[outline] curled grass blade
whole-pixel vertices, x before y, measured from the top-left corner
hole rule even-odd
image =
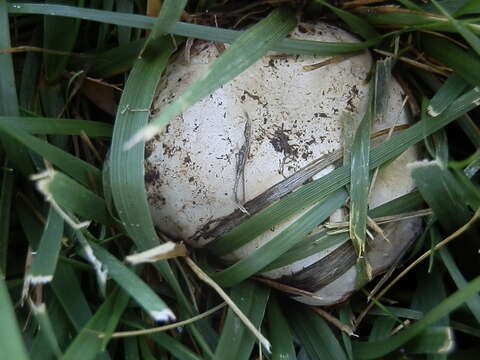
[[[237,76],[262,57],[277,43],[292,31],[296,24],[293,14],[288,10],[281,8],[275,10],[267,17],[251,28],[246,31],[228,48],[224,52],[192,86],[176,98],[172,104],[168,105],[143,128],[129,139],[125,145],[125,149],[129,149],[142,140],[147,141],[160,131],[176,116],[183,112],[190,106],[207,96]]]

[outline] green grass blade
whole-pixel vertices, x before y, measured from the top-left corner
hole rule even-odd
[[[65,211],[73,213],[87,220],[94,220],[100,223],[108,225],[114,224],[114,220],[109,215],[104,199],[100,197],[80,184],[64,174],[57,171],[48,171],[38,175],[37,186],[38,190],[45,196],[46,201],[50,202],[55,207],[57,212],[60,211],[58,207]],[[60,215],[66,219],[64,213]],[[73,219],[70,223],[73,224]]]
[[[370,176],[369,162],[370,142],[370,135],[371,123],[375,116],[374,104],[370,101],[369,108],[357,128],[353,142],[351,152],[352,153],[350,167],[351,172],[350,193],[350,214],[349,227],[350,237],[355,250],[359,258],[363,258],[365,253],[366,239],[366,232]]]
[[[248,360],[252,351],[255,342],[255,338],[231,309],[229,309],[217,348],[215,352],[214,360],[222,360],[226,359],[237,360]],[[260,327],[265,314],[265,310],[270,293],[269,289],[252,281],[246,281],[232,288],[230,296],[233,301],[248,318],[256,328]]]
[[[154,56],[163,50],[156,45],[158,44],[162,44],[161,38],[167,34],[169,29],[174,25],[181,16],[188,0],[167,0],[163,2],[161,10],[152,28],[151,32],[140,53],[140,57],[147,57]]]
[[[365,39],[372,39],[379,38],[380,34],[366,21],[361,17],[355,15],[350,12],[340,9],[332,5],[328,2],[323,0],[314,0],[314,2],[321,4],[328,8],[333,12],[347,24],[352,32],[356,33]]]
[[[80,331],[82,329],[92,316],[92,314],[87,301],[81,288],[77,276],[71,266],[65,263],[59,262],[57,268],[54,278],[51,284],[53,290],[59,302],[62,306],[73,327],[76,331]]]
[[[298,341],[303,345],[311,360],[348,360],[344,350],[327,324],[320,316],[313,313],[310,309],[296,305],[292,305],[290,310],[287,315],[291,326],[298,338]]]
[[[422,45],[424,50],[428,54],[456,71],[458,75],[462,77],[467,82],[472,85],[476,86],[480,86],[480,74],[476,71],[480,66],[480,60],[453,43],[445,39],[430,35],[422,34]]]
[[[442,248],[438,250],[443,263],[447,269],[450,276],[454,282],[458,289],[460,289],[466,286],[467,282],[460,270],[457,266],[452,256],[447,248]],[[480,323],[480,296],[475,295],[465,302],[470,310],[478,323]],[[434,232],[434,237],[435,235],[439,241],[439,236],[438,232]]]
[[[269,16],[243,33],[209,68],[198,81],[175,99],[173,103],[165,107],[160,113],[151,120],[149,124],[134,135],[124,146],[127,150],[142,140],[147,141],[160,131],[176,116],[183,112],[190,106],[207,96],[240,74],[262,57],[280,40],[290,33],[297,23],[291,11],[284,9],[276,9]]]
[[[41,156],[73,178],[84,185],[91,187],[92,185],[92,180],[97,185],[101,184],[100,172],[96,167],[42,140],[30,135],[19,128],[14,127],[10,127],[1,122],[0,123],[0,132],[4,132],[10,137],[18,141],[36,153]]]
[[[116,118],[110,153],[109,164],[103,168],[108,174],[112,197],[119,217],[123,225],[139,251],[144,251],[159,245],[160,243],[152,222],[144,184],[144,143],[127,152],[123,151],[123,143],[148,122],[149,112],[127,111],[119,111]],[[150,109],[160,75],[164,70],[170,56],[175,49],[170,38],[165,37],[161,40],[163,52],[153,59],[137,59],[135,64],[129,76],[120,100],[119,109]],[[191,316],[193,309],[186,298],[167,261],[160,261],[154,265],[175,292],[177,299]],[[196,325],[187,326],[206,354],[212,354],[210,348],[203,339],[202,334],[197,330]]]
[[[0,68],[2,72],[0,79],[0,115],[6,115],[15,116],[19,115],[18,100],[16,91],[16,87],[12,56],[8,54],[0,54]],[[26,148],[22,146],[16,141],[6,136],[0,132],[0,140],[11,162],[22,174],[27,176],[34,172],[33,167]],[[11,48],[10,37],[10,31],[8,15],[7,11],[8,5],[6,1],[0,1],[0,50]]]
[[[272,349],[271,360],[296,360],[296,355],[293,340],[293,336],[287,321],[275,297],[271,297],[267,307],[268,329],[269,338],[272,344]]]
[[[474,14],[479,14],[480,12],[480,2],[479,4],[477,0],[469,0],[469,1],[453,15],[458,16],[460,16]]]
[[[425,200],[433,210],[439,222],[446,231],[452,232],[467,222],[472,215],[467,206],[467,202],[461,189],[450,171],[446,169],[437,161],[424,161],[412,164],[411,171],[412,176],[420,192]]]
[[[124,265],[106,250],[99,246],[92,243],[90,244],[96,257],[107,269],[109,276],[112,277],[117,284],[143,307],[146,312],[157,322],[166,322],[175,320],[175,317],[171,311],[161,298],[139,277],[131,270]]]
[[[431,354],[436,355],[435,360],[447,359],[446,355],[453,350],[454,346],[453,333],[452,328],[445,326],[427,328],[426,330],[416,337],[405,346],[405,352],[408,354]]]
[[[47,309],[46,305],[43,303],[38,305],[31,303],[32,312],[38,324],[39,330],[40,335],[44,337],[46,344],[50,347],[52,352],[58,360],[62,355],[62,353],[55,334]]]
[[[64,354],[61,360],[93,360],[101,352],[104,342],[108,341],[108,337],[103,339],[98,336],[99,333],[108,332],[108,328],[115,328],[128,303],[129,298],[127,294],[116,288],[108,297],[105,302],[101,305],[95,314],[88,322],[85,326],[72,342]]]
[[[367,343],[354,342],[353,346],[355,358],[362,359],[375,359],[383,356],[391,352],[400,347],[410,340],[417,336],[429,326],[450,313],[460,306],[468,299],[480,291],[480,277],[477,277],[460,290],[459,290],[448,297],[437,306],[426,314],[421,320],[412,325],[408,328],[385,340]]]
[[[59,51],[70,52],[72,51],[76,42],[80,24],[80,20],[78,19],[54,17],[55,16],[45,16],[44,19],[43,44],[45,48]],[[51,83],[58,81],[65,69],[69,58],[68,56],[60,56],[55,54],[45,53],[44,58],[45,76],[47,81]],[[57,0],[57,3],[65,5],[74,5],[78,4],[83,7],[84,0]],[[63,30],[60,37],[59,35],[59,29]]]
[[[470,87],[463,79],[454,73],[446,80],[442,87],[438,90],[430,101],[427,110],[429,115],[435,117],[442,113],[451,103],[453,101],[465,91]]]
[[[94,121],[70,119],[43,118],[12,116],[0,116],[0,126],[5,127],[11,127],[15,126],[21,128],[22,130],[31,134],[42,135],[79,135],[83,132],[91,138],[110,138],[112,133],[112,127],[110,124]]]
[[[350,182],[350,164],[339,168],[317,180],[300,188],[271,206],[251,217],[224,236],[212,243],[212,247],[221,246],[233,251],[288,217],[338,190]],[[437,131],[475,107],[480,100],[480,89],[473,89],[453,102],[451,106],[436,118],[426,117],[411,127],[371,150],[370,155],[370,168],[373,169],[397,157],[411,146]],[[234,247],[229,246],[234,242]]]
[[[3,176],[0,191],[0,271],[4,273],[6,272],[8,252],[8,247],[10,227],[10,222],[14,184],[14,175],[13,170],[10,169],[7,161],[4,161]]]
[[[124,26],[129,26],[144,29],[151,29],[155,20],[151,17],[133,14],[127,14],[91,9],[80,8],[51,4],[13,3],[7,5],[9,13],[14,14],[35,14],[70,17]],[[302,40],[284,39],[271,49],[279,53],[292,54],[304,54],[309,55],[332,56],[350,53],[360,51],[379,43],[382,39],[375,39],[360,43],[330,43]],[[169,29],[169,33],[176,35],[226,43],[232,43],[243,33],[240,31],[221,29],[207,26],[178,22]]]
[[[46,224],[38,247],[35,255],[33,258],[31,272],[29,276],[29,282],[33,285],[46,283],[52,281],[55,271],[61,246],[61,239],[63,234],[64,224],[63,220],[59,214],[51,206],[48,216]]]
[[[432,0],[432,4],[445,16],[446,16],[448,20],[452,25],[463,37],[472,48],[480,55],[480,38],[471,31],[459,21],[452,17],[448,10],[443,7],[438,1]]]
[[[211,276],[220,286],[232,286],[246,279],[264,268],[277,258],[303,239],[307,235],[317,226],[327,219],[332,213],[344,204],[348,196],[345,191],[338,191],[312,208],[270,241],[262,246],[253,253],[239,261],[225,270]]]
[[[22,337],[15,315],[13,307],[4,278],[4,274],[0,270],[0,317],[2,320],[2,326],[0,329],[0,347],[2,355],[5,359],[25,360],[29,360],[23,341]]]
[[[193,353],[190,349],[183,345],[181,343],[170,336],[164,333],[151,334],[151,338],[161,347],[167,350],[175,359],[182,360],[202,360],[200,357]]]

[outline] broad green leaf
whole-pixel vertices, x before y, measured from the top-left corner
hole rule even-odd
[[[29,277],[29,282],[34,285],[50,282],[53,278],[55,271],[61,246],[62,234],[63,236],[64,222],[60,215],[51,206],[48,216],[46,224],[36,252],[33,258],[31,271]]]
[[[110,294],[104,303],[100,306],[95,314],[82,329],[72,342],[64,354],[61,360],[93,360],[101,352],[105,342],[109,340],[108,338],[99,338],[98,333],[108,332],[108,329],[115,329],[128,303],[129,298],[127,294],[117,288]]]
[[[150,139],[159,132],[175,117],[197,102],[210,94],[240,74],[262,57],[277,43],[288,35],[296,25],[295,17],[291,11],[280,8],[275,10],[266,18],[247,30],[229,47],[223,53],[196,82],[174,100],[172,104],[168,105],[156,116],[151,120],[149,124],[138,132],[125,144],[125,148],[129,149],[140,141]]]
[[[110,277],[127,293],[140,304],[149,315],[157,322],[166,322],[174,320],[175,317],[171,311],[161,298],[139,277],[106,250],[99,246],[91,242],[91,246],[96,257],[106,268]]]
[[[311,360],[348,360],[344,350],[327,324],[322,318],[307,307],[296,305],[291,305],[290,310],[287,315],[291,326],[298,338],[298,341],[303,345]]]
[[[29,360],[23,341],[21,332],[16,319],[13,306],[5,283],[3,271],[0,271],[0,317],[2,320],[2,325],[0,328],[0,347],[2,355],[5,359],[25,360]]]
[[[237,360],[248,360],[252,351],[255,342],[255,338],[230,308],[229,310],[221,334],[219,342],[215,352],[214,360],[222,360],[226,359]],[[232,288],[230,295],[232,300],[249,319],[255,327],[259,328],[261,326],[269,296],[269,289],[252,281],[246,281]]]
[[[392,336],[387,339],[379,341],[366,343],[367,342],[354,342],[353,346],[355,359],[375,359],[390,353],[404,344],[417,336],[429,326],[450,313],[463,304],[468,299],[480,290],[480,277],[477,277],[460,290],[454,293],[441,302],[440,304],[430,311],[420,320],[409,327]]]
[[[79,135],[83,132],[88,136],[92,138],[107,138],[111,137],[112,131],[112,126],[109,124],[96,121],[81,120],[75,119],[61,119],[36,117],[4,116],[0,116],[0,126],[18,127],[31,134],[44,135]]]

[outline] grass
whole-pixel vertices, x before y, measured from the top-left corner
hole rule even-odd
[[[0,350],[7,359],[304,359],[465,359],[480,354],[480,274],[478,268],[480,137],[479,123],[480,9],[476,0],[309,1],[125,0],[70,1],[26,3],[0,0],[0,261]],[[218,271],[219,264],[203,250],[189,249],[188,257],[164,254],[171,259],[132,266],[124,261],[127,255],[157,247],[166,240],[154,230],[144,185],[144,140],[148,140],[188,107],[215,91],[270,51],[292,54],[316,54],[330,58],[347,54],[369,48],[377,61],[370,108],[353,139],[350,161],[260,211],[207,246],[209,255],[221,256],[235,250],[308,205],[315,206],[265,246],[231,266]],[[402,216],[418,209],[429,209],[423,233],[390,276],[366,284],[345,303],[322,311],[292,301],[288,294],[299,290],[278,283],[271,289],[253,276],[266,269],[272,270],[336,244],[352,241],[358,254],[363,254],[369,219]],[[188,45],[188,37],[232,44],[204,76],[151,121],[149,112],[161,74],[167,68],[171,57]],[[418,143],[424,148],[426,160],[412,165],[412,175],[418,190],[373,210],[367,206],[371,172]],[[375,111],[381,111],[381,97],[393,63],[393,75],[409,86],[409,104],[415,116],[415,124],[370,149],[370,123]],[[285,38],[300,17],[328,21],[351,31],[362,39],[357,43],[322,43]],[[351,210],[350,230],[339,234],[311,231],[348,200]],[[231,25],[240,19],[251,25],[247,30],[233,30]],[[379,284],[374,296],[367,296]]]

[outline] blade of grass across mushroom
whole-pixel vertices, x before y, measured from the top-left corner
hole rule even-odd
[[[51,4],[13,3],[8,3],[8,10],[10,14],[40,14],[44,15],[72,17],[124,26],[136,27],[143,29],[151,29],[154,23],[154,19],[150,17],[134,14],[123,14],[121,13]],[[300,54],[328,56],[332,56],[351,53],[364,50],[379,43],[382,39],[389,35],[385,35],[380,38],[369,40],[362,43],[329,43],[312,41],[288,39],[283,39],[270,50],[285,54]],[[180,22],[172,24],[168,31],[170,34],[226,43],[232,43],[244,32]]]
[[[8,13],[7,14],[8,5],[6,1],[0,1],[0,69],[2,69],[2,75],[0,78],[0,115],[19,116],[19,110],[16,90],[15,75],[13,66],[12,55],[7,53],[2,55],[1,50],[10,48],[10,31]],[[7,136],[0,131],[0,140],[8,157],[15,168],[26,177],[35,171],[26,148],[17,141]]]
[[[79,135],[83,132],[91,138],[111,138],[113,127],[109,124],[97,121],[82,120],[76,119],[64,119],[37,117],[5,116],[0,116],[0,126],[11,127],[15,126],[30,134],[43,135],[48,135],[52,134],[59,135]]]
[[[249,255],[228,268],[212,275],[212,277],[220,286],[232,286],[237,284],[260,271],[281,255],[298,243],[316,227],[324,221],[336,210],[344,204],[348,196],[345,190],[339,190],[317,204],[270,241],[259,248]]]
[[[274,204],[251,217],[225,235],[209,243],[209,249],[219,256],[224,255],[237,249],[249,241],[293,214],[337,191],[350,182],[350,164],[337,169],[317,180],[303,186]],[[427,136],[442,128],[461,116],[480,105],[480,88],[474,88],[454,101],[443,113],[434,118],[426,116],[420,121],[376,147],[370,151],[370,169],[373,169],[397,157],[407,149],[420,141]]]
[[[480,291],[480,276],[471,281],[464,287],[451,295],[434,308],[424,315],[422,319],[407,328],[392,336],[384,340],[373,342],[353,342],[354,355],[356,359],[375,359],[384,356],[401,347],[409,341],[413,339],[425,330],[428,326],[449,314],[467,301],[472,296]]]
[[[348,360],[347,355],[330,328],[322,318],[314,313],[307,307],[291,304],[292,309],[288,312],[287,317],[290,325],[297,337],[299,342],[303,345],[308,354],[312,360]]]
[[[53,278],[55,271],[61,246],[61,239],[63,234],[64,222],[62,218],[52,206],[50,208],[46,224],[38,247],[35,256],[33,257],[31,270],[26,281],[32,285],[44,284],[50,282]]]
[[[220,339],[215,352],[214,360],[232,359],[233,360],[245,360],[249,359],[256,339],[252,333],[248,330],[232,309],[229,309],[221,335]],[[256,328],[260,328],[263,320],[270,292],[269,288],[258,284],[253,281],[246,281],[232,288],[230,295],[231,299],[248,318]],[[271,351],[268,347],[266,350]]]
[[[480,66],[480,60],[460,47],[445,39],[427,34],[422,34],[422,48],[426,53],[456,71],[458,75],[462,77],[466,82],[474,86],[480,86],[480,75],[477,70]]]
[[[432,4],[443,14],[457,31],[460,35],[461,34],[466,41],[477,54],[480,55],[480,38],[476,35],[463,24],[452,16],[447,9],[444,8],[438,1],[432,0]]]
[[[51,163],[82,184],[94,189],[101,184],[101,176],[100,172],[96,167],[52,145],[29,134],[17,127],[11,127],[0,121],[0,132],[4,132],[10,137],[18,141],[27,147],[32,151],[38,154]]]
[[[95,359],[97,355],[103,351],[110,338],[110,337],[99,338],[98,333],[112,333],[116,327],[128,303],[129,297],[127,294],[118,288],[115,288],[110,294],[103,304],[99,307],[97,311],[71,343],[65,352],[62,360],[91,360]]]
[[[143,307],[146,312],[157,322],[165,322],[174,321],[175,317],[173,313],[161,298],[139,277],[131,270],[107,251],[101,247],[90,242],[94,254],[97,258],[107,269],[108,273],[117,284]]]
[[[2,320],[2,325],[0,328],[0,347],[2,350],[2,356],[8,359],[28,360],[29,359],[15,315],[15,313],[5,281],[3,271],[0,271],[0,316]]]
[[[64,174],[54,170],[48,170],[36,175],[33,179],[37,181],[36,185],[38,190],[67,223],[74,228],[81,228],[89,225],[91,220],[107,225],[112,225],[116,223],[111,217],[106,207],[105,200]],[[68,212],[73,213],[87,220],[79,224],[69,217]]]
[[[151,217],[144,184],[144,143],[128,151],[123,151],[123,145],[134,133],[147,124],[149,117],[149,111],[160,76],[165,69],[168,59],[175,49],[170,37],[164,37],[158,40],[163,45],[157,47],[163,50],[156,57],[137,59],[129,76],[121,97],[114,128],[108,166],[104,168],[110,180],[111,193],[118,215],[122,222],[125,229],[139,251],[146,251],[159,245],[160,241],[155,230]],[[194,309],[186,297],[176,277],[167,261],[159,261],[154,265],[166,282],[174,291],[178,300],[188,317],[194,315]],[[198,329],[202,324],[190,324],[186,327],[191,333],[204,352],[209,356],[214,355]],[[168,20],[173,22],[178,19],[171,18]]]
[[[209,68],[198,81],[174,100],[172,104],[168,105],[143,128],[131,137],[125,144],[124,149],[128,150],[141,141],[147,141],[162,130],[173,118],[183,112],[190,106],[207,96],[240,74],[262,57],[277,43],[288,35],[296,25],[294,14],[285,8],[280,8],[275,10],[267,17],[241,35]]]

